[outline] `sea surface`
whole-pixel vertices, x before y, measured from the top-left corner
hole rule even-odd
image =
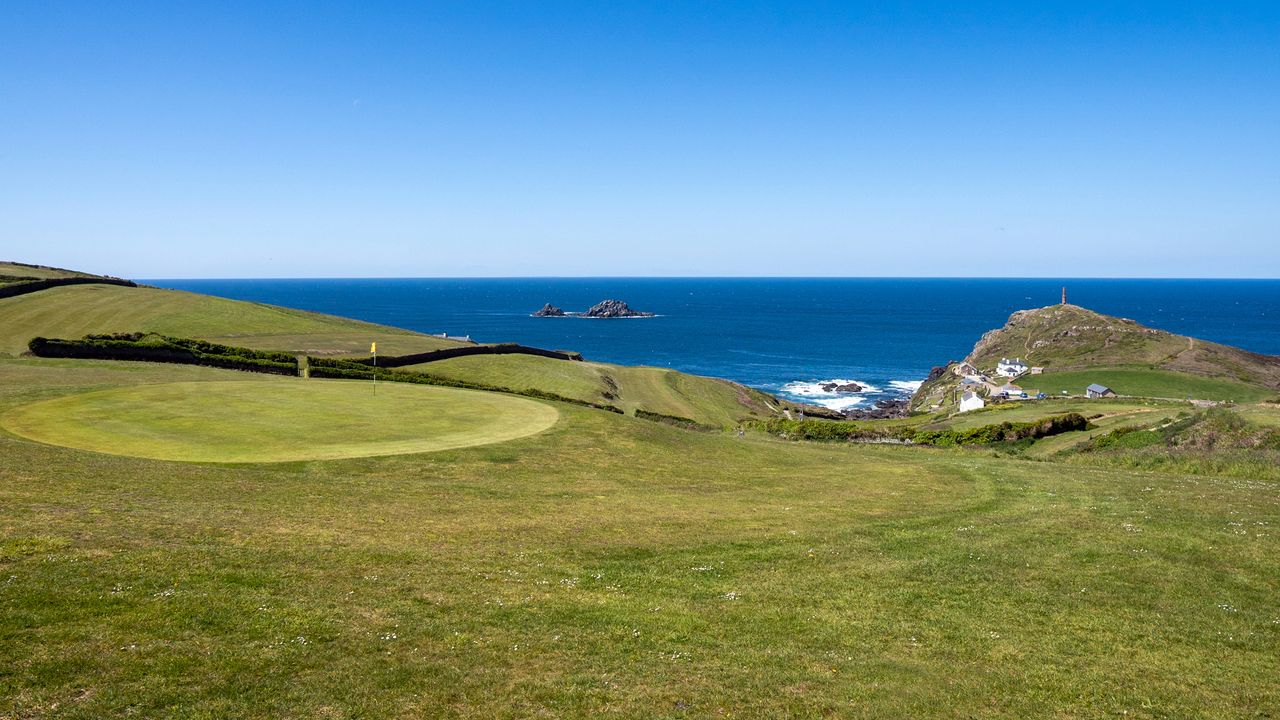
[[[1159,328],[1269,354],[1280,354],[1280,280],[822,279],[766,279],[527,278],[523,279],[306,279],[146,280],[147,284],[346,316],[426,332],[468,336],[480,342],[512,341],[545,348],[579,350],[589,360],[665,367],[733,380],[782,396],[837,408],[866,407],[878,399],[908,396],[933,366],[964,357],[983,332],[1001,326],[1014,310],[1056,304],[1065,285],[1069,302]],[[568,311],[583,310],[605,298],[623,299],[634,309],[657,313],[659,317],[634,319],[530,318],[547,301]],[[854,381],[868,388],[855,396],[821,392],[821,382]]]

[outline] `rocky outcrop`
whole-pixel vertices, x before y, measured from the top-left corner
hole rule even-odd
[[[863,387],[856,383],[852,382],[842,384],[840,383],[830,382],[821,384],[821,388],[824,392],[845,393],[858,393],[863,391]]]
[[[623,301],[608,299],[593,306],[581,315],[585,317],[602,318],[654,317],[653,313],[644,312],[633,310]]]
[[[878,400],[872,408],[862,409],[850,409],[843,412],[846,419],[856,420],[890,419],[906,417],[909,413],[910,405],[908,400],[902,399]]]
[[[533,317],[565,317],[566,313],[560,308],[547,303],[539,310],[532,314]]]

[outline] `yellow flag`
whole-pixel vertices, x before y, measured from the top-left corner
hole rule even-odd
[[[371,354],[376,354],[376,342],[371,343],[371,351],[370,349]]]

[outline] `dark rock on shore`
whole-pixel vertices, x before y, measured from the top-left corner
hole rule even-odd
[[[581,315],[585,317],[600,318],[654,317],[653,313],[644,312],[633,310],[624,302],[618,300],[608,299],[593,306]]]
[[[560,308],[547,303],[539,310],[532,314],[533,317],[565,317],[566,313]]]
[[[930,371],[925,382],[930,382],[942,376],[950,366],[956,364],[957,361],[953,360],[946,365],[938,366],[934,366]]]
[[[877,401],[872,408],[862,409],[851,409],[844,411],[845,419],[856,420],[891,419],[905,417],[909,414],[909,400],[894,399]]]
[[[853,382],[842,384],[832,382],[822,384],[821,387],[824,392],[847,393],[855,393],[862,392],[863,387],[858,384]]]

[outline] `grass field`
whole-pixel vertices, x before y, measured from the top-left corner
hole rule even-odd
[[[94,277],[90,274],[72,270],[40,266],[27,265],[10,262],[0,262],[0,277],[24,277],[40,279],[47,279],[81,277]]]
[[[613,404],[632,414],[637,409],[688,418],[707,424],[725,427],[733,425],[747,415],[767,416],[772,414],[761,393],[716,379],[692,376],[662,368],[622,366],[589,362],[569,362],[525,355],[498,355],[457,358],[405,368],[444,377],[485,383],[517,389],[535,388],[582,400]]]
[[[55,288],[0,300],[0,352],[15,356],[25,351],[32,336],[77,338],[86,334],[145,331],[183,337],[199,338],[243,347],[325,355],[367,355],[371,341],[378,341],[381,354],[407,354],[454,346],[458,343],[407,331],[320,314],[170,290],[99,285],[86,285]]]
[[[1055,396],[1065,390],[1074,395],[1082,395],[1089,384],[1096,383],[1112,388],[1118,395],[1178,399],[1185,398],[1220,401],[1253,402],[1275,395],[1275,391],[1232,381],[1158,369],[1118,367],[1084,371],[1046,372],[1040,375],[1026,375],[1015,381],[1030,394],[1042,392]]]
[[[38,441],[105,453],[169,460],[212,462],[271,462],[427,452],[504,441],[544,431],[556,422],[557,411],[544,403],[497,394],[418,385],[382,383],[376,390],[370,382],[281,379],[270,381],[181,382],[112,389],[58,398],[15,408],[0,417],[0,425],[9,432]]]
[[[0,717],[83,718],[122,717],[656,717],[1267,717],[1280,703],[1280,565],[1280,496],[1274,483],[1017,461],[971,452],[793,443],[763,437],[695,432],[565,404],[560,422],[539,434],[495,444],[420,454],[256,465],[185,464],[89,452],[0,435]],[[0,414],[40,401],[120,387],[126,398],[176,382],[207,385],[214,396],[229,379],[251,396],[305,383],[201,368],[81,361],[0,360]]]

